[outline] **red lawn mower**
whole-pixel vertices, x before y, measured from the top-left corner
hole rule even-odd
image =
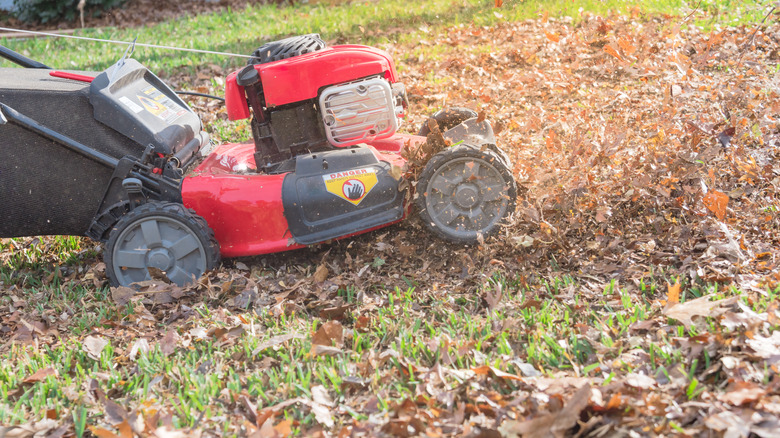
[[[168,86],[139,63],[127,56],[101,73],[61,72],[0,46],[0,56],[26,68],[0,68],[0,237],[43,235],[83,235],[105,243],[104,261],[112,285],[126,285],[150,279],[149,268],[157,268],[179,286],[191,282],[218,264],[220,257],[250,256],[284,251],[359,234],[401,221],[415,202],[424,224],[440,238],[468,245],[496,231],[504,218],[514,210],[516,187],[506,156],[496,146],[491,126],[468,109],[443,110],[433,116],[448,146],[427,162],[412,188],[401,151],[422,145],[433,124],[425,124],[418,136],[396,133],[409,105],[391,57],[379,49],[355,45],[328,46],[315,33],[267,43],[255,51],[246,67],[227,76],[225,95],[226,112],[231,120],[251,119],[253,143],[212,145],[197,115]]]

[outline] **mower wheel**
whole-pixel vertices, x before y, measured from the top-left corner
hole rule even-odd
[[[248,65],[258,65],[281,60],[320,50],[328,46],[321,38],[319,34],[306,34],[267,43],[255,50],[252,54],[252,58],[248,61]]]
[[[429,230],[439,237],[452,242],[463,244],[478,243],[480,236],[485,237],[498,231],[499,226],[509,213],[514,211],[517,191],[516,184],[512,175],[504,160],[489,149],[481,150],[474,146],[462,144],[444,150],[433,157],[423,170],[417,182],[416,189],[417,195],[415,201],[422,220]]]
[[[117,222],[110,234],[104,255],[107,274],[113,286],[127,286],[133,283],[151,279],[148,268],[156,268],[164,272],[173,283],[182,286],[195,280],[208,270],[213,269],[219,263],[219,245],[205,220],[179,203],[150,202],[137,207],[126,214]]]
[[[470,109],[458,107],[453,107],[440,110],[433,114],[428,120],[432,119],[436,121],[441,131],[443,132],[454,127],[467,120],[478,116],[477,112]],[[430,131],[427,120],[423,124],[418,133],[419,136],[427,136]]]

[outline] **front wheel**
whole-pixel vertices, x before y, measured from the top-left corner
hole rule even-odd
[[[422,220],[428,229],[439,237],[452,242],[464,244],[472,244],[498,231],[499,226],[510,213],[514,211],[517,191],[514,179],[506,163],[499,156],[489,149],[481,150],[470,145],[461,144],[447,149],[434,156],[428,163],[418,179],[416,188],[417,196],[415,201]]]
[[[133,283],[151,279],[148,268],[158,268],[174,283],[181,286],[193,282],[205,272],[216,267],[219,260],[219,247],[212,231],[205,220],[180,204],[172,203],[151,202],[140,206],[125,214],[117,223],[109,236],[104,257],[108,277],[114,286],[128,286]]]

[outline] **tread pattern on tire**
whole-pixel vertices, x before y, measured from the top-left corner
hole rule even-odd
[[[448,234],[435,223],[428,212],[425,198],[430,180],[437,170],[448,161],[459,158],[466,157],[480,158],[493,165],[502,175],[504,181],[508,183],[508,202],[506,208],[506,214],[511,214],[515,210],[517,191],[517,186],[507,163],[491,149],[484,150],[468,144],[462,144],[447,149],[435,155],[426,165],[417,181],[415,203],[421,218],[427,229],[439,238],[450,242],[462,244],[471,244],[476,243],[476,239],[458,237]],[[498,232],[500,224],[505,222],[506,215],[487,233],[482,235],[484,239]],[[475,153],[482,156],[474,156]]]
[[[281,60],[320,50],[328,46],[319,34],[305,34],[267,43],[255,50],[248,61],[248,65],[258,65]]]
[[[213,269],[219,264],[220,258],[219,244],[212,229],[208,225],[207,221],[194,211],[181,204],[168,202],[149,202],[139,206],[125,214],[112,228],[104,251],[104,261],[106,265],[106,273],[113,286],[118,286],[119,282],[113,271],[112,255],[116,239],[122,229],[130,223],[143,217],[164,214],[172,215],[177,219],[192,227],[195,232],[203,235],[205,241],[204,250],[206,254],[206,271]]]

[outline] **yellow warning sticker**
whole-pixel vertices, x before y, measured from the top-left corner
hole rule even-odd
[[[355,169],[323,175],[323,178],[327,191],[357,206],[373,188],[377,185],[378,181],[376,170],[373,166],[363,168]]]

